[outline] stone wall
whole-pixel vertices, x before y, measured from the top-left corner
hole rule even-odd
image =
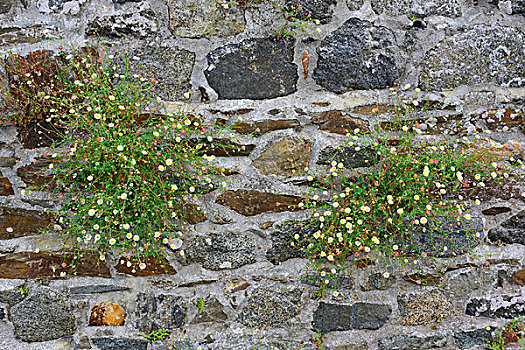
[[[49,141],[35,125],[2,127],[0,136],[0,348],[8,350],[57,349],[198,349],[232,350],[251,349],[317,349],[317,337],[329,350],[372,349],[481,349],[482,339],[514,317],[525,316],[525,184],[493,189],[471,215],[486,217],[483,243],[475,248],[475,255],[425,261],[421,270],[407,267],[404,274],[383,262],[356,267],[328,282],[338,293],[316,296],[325,276],[306,270],[307,261],[293,244],[293,234],[305,235],[298,223],[305,214],[275,203],[298,203],[309,174],[322,174],[327,154],[344,143],[344,135],[355,127],[367,131],[390,119],[391,86],[420,88],[424,97],[449,105],[445,110],[423,112],[421,127],[428,134],[473,138],[473,133],[488,130],[497,147],[509,149],[517,159],[524,157],[525,123],[518,109],[525,106],[525,2],[521,0],[290,0],[287,4],[319,21],[310,34],[281,40],[273,36],[286,20],[271,3],[253,1],[240,6],[220,0],[3,0],[0,4],[0,48],[22,54],[41,49],[58,50],[61,43],[87,45],[85,40],[98,37],[113,49],[141,57],[159,81],[159,97],[176,102],[189,95],[189,106],[206,121],[234,127],[234,148],[216,153],[221,164],[232,171],[225,188],[198,199],[203,214],[193,217],[193,227],[184,240],[185,257],[175,256],[167,262],[151,260],[146,270],[131,270],[115,256],[103,262],[86,255],[75,278],[62,278],[56,269],[71,257],[55,241],[37,234],[52,218],[42,210],[55,208],[56,198],[46,193],[23,191],[26,187],[46,184],[46,163],[33,162],[50,158]],[[146,341],[140,333],[165,327],[172,332],[172,344]],[[364,164],[349,156],[344,166],[360,168]],[[301,64],[305,51],[310,60],[307,68]],[[202,310],[196,306],[201,298],[206,303]],[[377,105],[379,116],[371,111]]]

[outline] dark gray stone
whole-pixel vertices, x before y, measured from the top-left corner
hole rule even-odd
[[[185,249],[187,261],[191,263],[196,262],[201,263],[203,267],[211,270],[234,269],[255,262],[255,246],[252,238],[248,235],[244,233],[217,233],[211,234],[209,238],[199,237],[191,240],[187,248]]]
[[[258,38],[244,40],[238,44],[231,44],[218,48],[207,55],[209,67],[204,72],[210,85],[218,94],[220,99],[253,99],[257,100],[273,98],[288,95],[296,91],[296,85],[298,77],[297,66],[293,61],[295,39]]]
[[[20,290],[18,289],[13,289],[11,290],[1,291],[0,294],[0,302],[5,303],[6,303],[10,306],[12,306],[20,302],[29,294],[29,290],[27,290],[27,295],[26,294],[22,295]]]
[[[318,163],[321,164],[330,164],[334,160],[342,163],[347,168],[369,167],[374,165],[379,159],[374,148],[370,146],[366,146],[358,151],[355,150],[355,147],[345,147],[341,149],[335,149],[331,147],[324,148],[320,153]]]
[[[308,240],[319,228],[318,223],[314,224],[306,222],[292,221],[288,221],[284,223],[272,234],[271,239],[272,244],[271,248],[267,250],[266,257],[272,264],[277,264],[293,258],[304,258],[304,253],[301,251],[308,246]],[[299,239],[294,238],[295,234],[299,235]]]
[[[140,332],[148,333],[163,328],[170,330],[179,329],[185,324],[187,315],[185,306],[182,297],[178,296],[161,294],[156,295],[149,293],[139,293],[137,299],[136,313],[137,319],[136,327]]]
[[[101,350],[147,350],[148,345],[148,341],[144,339],[122,338],[115,338],[99,337],[97,338],[92,338],[92,343],[96,346]]]
[[[367,282],[366,284],[361,285],[361,289],[364,291],[375,290],[385,290],[389,288],[393,285],[394,281],[394,277],[385,278],[382,273],[374,273],[368,277]]]
[[[392,31],[385,27],[376,27],[370,22],[360,20],[352,17],[337,30],[322,41],[317,51],[318,55],[318,64],[314,70],[313,77],[317,84],[332,92],[343,93],[350,90],[373,89],[380,89],[393,86],[394,82],[402,75],[400,50],[396,43],[395,37]]]
[[[92,349],[91,344],[88,337],[86,336],[81,336],[78,343],[78,348],[81,349]]]
[[[74,0],[49,0],[48,3],[49,8],[54,11],[61,11],[66,3],[73,1]]]
[[[195,54],[186,50],[176,47],[163,47],[155,45],[151,46],[139,46],[125,51],[128,58],[135,57],[140,57],[140,66],[137,65],[130,69],[131,73],[141,74],[149,78],[154,78],[158,81],[155,86],[155,91],[156,95],[167,101],[182,100],[185,93],[191,90],[191,76],[195,60]],[[122,63],[122,57],[120,55],[118,64],[123,68]]]
[[[483,223],[481,218],[473,218],[470,220],[460,220],[459,222],[452,219],[436,217],[438,218],[429,218],[428,225],[422,226],[410,226],[407,237],[400,237],[398,244],[401,248],[409,254],[416,252],[426,252],[428,256],[439,257],[452,257],[470,250],[477,246],[480,242],[481,238],[475,236],[477,233],[481,237],[483,236]]]
[[[511,319],[523,316],[525,316],[525,302],[522,297],[515,297],[503,295],[492,298],[495,300],[481,299],[473,299],[467,304],[465,314],[472,316],[479,316],[491,318],[502,318]]]
[[[413,350],[436,349],[444,348],[446,345],[446,337],[441,334],[425,337],[421,337],[406,335],[398,335],[383,337],[378,339],[379,350]]]
[[[69,288],[70,294],[89,294],[104,293],[111,292],[126,291],[130,289],[128,287],[112,285],[85,285],[87,286],[83,286],[71,287]]]
[[[296,18],[302,20],[318,20],[320,23],[325,24],[330,22],[332,18],[334,8],[337,3],[337,0],[286,0],[284,8],[288,11],[294,13]]]
[[[127,37],[144,38],[152,35],[158,33],[158,25],[155,13],[146,3],[141,3],[115,14],[96,16],[89,22],[86,31],[86,35],[101,36],[112,38],[123,38]]]
[[[321,302],[314,313],[313,325],[315,330],[323,334],[333,331],[344,331],[352,329],[363,329],[376,330],[382,327],[388,321],[392,311],[391,306],[384,304],[379,304],[359,302],[350,305],[330,304]]]
[[[494,228],[490,230],[488,234],[488,238],[493,242],[499,242],[508,244],[512,244],[516,243],[518,244],[525,245],[525,211],[522,211],[507,220],[498,228]]]
[[[42,289],[38,290],[30,290],[32,294],[19,303],[11,307],[9,314],[14,327],[14,331],[15,337],[27,342],[38,342],[61,338],[67,336],[74,334],[76,327],[72,304],[62,295],[47,289]]]
[[[455,17],[460,17],[462,13],[460,4],[455,0],[436,0],[432,1],[418,0],[372,0],[371,2],[373,10],[380,14],[384,12],[389,15],[399,16],[400,15],[405,15],[408,17],[416,16],[417,17],[438,16]]]
[[[350,11],[356,11],[360,9],[363,5],[364,4],[364,0],[346,0],[347,7],[348,7]]]
[[[316,272],[310,272],[305,275],[301,277],[301,281],[306,284],[318,287],[323,286],[332,289],[353,289],[353,277],[348,274],[337,274],[335,277],[330,274],[322,275],[322,273]],[[324,280],[328,280],[329,282],[327,285]]]
[[[122,3],[133,2],[140,2],[143,0],[111,0],[115,3],[124,4]]]
[[[491,327],[491,329],[486,329],[486,328],[469,331],[464,331],[455,333],[454,336],[455,342],[458,347],[462,349],[466,349],[471,348],[477,345],[481,345],[486,343],[486,340],[492,338],[492,331],[495,329]]]
[[[525,85],[525,62],[519,58],[525,56],[525,33],[515,28],[509,27],[477,25],[448,37],[436,47],[428,52],[422,64],[423,69],[420,78],[421,88],[432,90],[451,89],[463,85],[487,84],[492,83],[504,86],[518,87]]]
[[[248,298],[246,304],[237,317],[237,321],[246,326],[253,327],[265,326],[276,327],[281,326],[289,319],[299,314],[300,308],[301,291],[297,289],[290,291],[280,291],[263,288],[259,288],[252,293]]]
[[[14,4],[15,4],[15,0],[3,0],[0,4],[0,14],[4,14],[9,12]]]

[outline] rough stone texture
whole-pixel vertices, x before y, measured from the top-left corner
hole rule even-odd
[[[513,274],[512,277],[512,278],[515,282],[521,286],[524,286],[525,284],[525,269],[521,269]]]
[[[153,257],[148,258],[140,261],[132,257],[131,259],[122,257],[118,260],[119,262],[115,267],[117,272],[134,276],[151,276],[168,275],[172,275],[176,274],[176,270],[173,267],[165,258]],[[145,268],[141,269],[138,265],[142,262],[146,264]],[[127,261],[131,261],[131,266],[127,266]]]
[[[254,38],[245,40],[238,44],[231,44],[218,48],[207,55],[209,67],[204,72],[210,85],[218,94],[220,99],[250,99],[259,100],[288,95],[296,91],[296,85],[298,77],[296,65],[293,61],[295,39]]]
[[[333,133],[344,135],[348,133],[354,133],[357,128],[360,134],[365,134],[369,132],[368,125],[369,127],[369,122],[358,118],[352,117],[340,111],[332,110],[333,111],[328,111],[317,114],[312,117],[312,122],[319,125],[319,129]]]
[[[89,322],[89,326],[122,326],[124,325],[127,314],[121,306],[116,303],[102,302],[95,304],[92,308]]]
[[[286,0],[284,8],[288,11],[294,13],[295,17],[302,20],[317,20],[323,24],[329,23],[332,18],[333,13],[333,9],[338,1],[334,0]]]
[[[0,278],[15,279],[36,279],[49,280],[65,278],[59,274],[65,272],[69,275],[70,269],[69,265],[73,258],[71,254],[63,254],[51,252],[41,252],[37,253],[25,252],[21,252],[7,255],[0,257]],[[106,264],[99,260],[97,254],[96,256],[89,253],[83,253],[76,267],[76,276],[81,277],[98,277],[109,278],[111,277],[109,269]],[[67,267],[61,267],[62,263],[65,263]]]
[[[521,316],[525,316],[525,302],[522,297],[515,297],[503,295],[493,297],[493,300],[485,299],[473,299],[467,304],[465,314],[473,316],[479,316],[493,318],[500,318],[513,319]]]
[[[182,37],[195,38],[205,37],[209,38],[213,36],[226,37],[238,34],[244,31],[245,24],[244,11],[238,6],[230,5],[226,2],[222,3],[211,0],[171,0],[168,2],[170,22],[169,25],[171,31],[174,35]]]
[[[364,3],[364,0],[346,0],[347,7],[348,7],[350,11],[356,11],[360,9]]]
[[[498,241],[503,243],[510,244],[515,243],[525,245],[525,211],[522,211],[503,222],[499,228],[495,228],[490,230],[488,236],[491,241],[496,242]]]
[[[206,216],[199,206],[196,205],[192,203],[186,203],[183,207],[184,213],[184,217],[185,221],[192,225],[203,222],[207,220]]]
[[[371,2],[373,10],[380,14],[384,12],[389,15],[399,16],[400,15],[405,15],[409,17],[415,16],[420,17],[435,16],[458,17],[462,15],[461,6],[456,0],[437,0],[432,2],[419,0],[372,0]]]
[[[483,235],[483,224],[481,218],[473,218],[470,220],[463,220],[460,222],[437,217],[439,218],[431,218],[426,226],[426,232],[420,227],[411,227],[408,236],[410,243],[398,243],[408,252],[426,252],[428,256],[445,257],[451,257],[469,250],[475,247],[480,243],[480,239],[475,236],[478,234]]]
[[[215,298],[210,301],[206,301],[203,311],[199,311],[191,323],[219,322],[227,319],[227,315],[224,311],[224,306]]]
[[[140,332],[148,333],[163,328],[169,330],[180,329],[186,322],[186,309],[182,297],[173,295],[143,293],[139,293],[137,298],[136,311],[136,327]]]
[[[492,207],[488,209],[483,210],[482,213],[484,215],[489,216],[493,216],[508,212],[509,212],[513,209],[506,207],[502,207],[496,206],[498,207]]]
[[[96,346],[101,350],[147,350],[149,341],[144,339],[122,338],[115,338],[97,337],[95,338],[91,338],[92,343]]]
[[[287,320],[299,314],[300,310],[300,301],[301,291],[297,289],[290,291],[282,291],[263,288],[259,288],[252,293],[247,300],[247,304],[241,311],[238,316],[237,321],[247,326],[256,327],[262,326],[271,327],[283,326]]]
[[[0,14],[5,14],[9,12],[14,4],[16,4],[16,1],[14,0],[6,0],[1,2],[0,5]]]
[[[16,164],[18,160],[19,159],[15,157],[15,151],[14,147],[3,142],[0,142],[0,167],[12,167]]]
[[[525,37],[522,31],[509,27],[492,27],[477,25],[472,28],[448,37],[435,48],[428,52],[422,65],[423,69],[421,73],[420,82],[422,88],[431,90],[450,89],[463,85],[483,84],[492,83],[504,86],[524,86],[525,76],[525,63],[518,58],[525,56],[525,48],[523,44]]]
[[[269,120],[265,120],[249,122],[240,121],[233,124],[232,129],[237,132],[244,134],[251,134],[255,136],[261,135],[271,131],[279,130],[298,127],[300,125],[298,120],[294,119],[286,120],[275,120],[271,119]],[[218,124],[221,125],[218,119]],[[219,119],[223,121],[223,119]],[[221,124],[224,125],[224,123]]]
[[[93,294],[113,292],[117,292],[126,291],[130,289],[128,287],[113,285],[84,285],[86,286],[69,287],[69,294]]]
[[[383,274],[379,273],[374,273],[368,277],[367,281],[365,284],[361,285],[361,289],[365,291],[374,290],[386,290],[392,286],[394,282],[395,281],[393,277],[385,278]]]
[[[53,291],[46,289],[41,289],[32,291],[31,295],[10,309],[10,319],[13,324],[15,337],[27,342],[38,342],[61,338],[65,336],[71,335],[76,331],[75,321],[75,317],[73,313],[73,305],[61,295]]]
[[[51,183],[53,178],[48,173],[49,165],[53,162],[51,158],[47,157],[38,157],[32,161],[32,163],[26,166],[19,167],[17,170],[17,174],[24,182],[32,187],[36,187],[40,189],[47,190],[51,190],[56,187]]]
[[[466,349],[471,348],[478,345],[486,344],[486,339],[490,339],[492,336],[492,330],[484,328],[482,329],[478,329],[470,331],[464,331],[456,333],[454,335],[455,342],[458,347],[462,349]]]
[[[279,212],[299,210],[300,209],[297,205],[302,201],[301,197],[290,195],[285,195],[272,193],[268,193],[252,190],[239,189],[241,190],[237,190],[225,191],[222,195],[217,198],[217,203],[228,207],[243,215],[252,216],[267,212]]]
[[[307,238],[310,238],[319,228],[318,226],[309,224],[307,222],[287,221],[280,226],[271,236],[272,247],[266,252],[266,257],[272,264],[277,264],[293,258],[303,258],[304,254],[301,250],[302,248],[306,248],[308,244]],[[299,239],[295,239],[294,235],[299,235]]]
[[[399,295],[397,299],[400,313],[403,318],[401,323],[408,325],[425,325],[440,321],[452,315],[453,313],[453,308],[451,303],[441,290],[436,289],[418,295],[408,294]]]
[[[330,304],[321,302],[314,313],[313,327],[322,334],[334,331],[344,331],[352,329],[364,329],[375,330],[380,328],[389,320],[392,310],[390,305],[359,302],[349,305]]]
[[[9,239],[19,237],[39,234],[42,229],[48,228],[52,221],[53,215],[49,213],[44,213],[34,210],[29,210],[14,208],[0,207],[0,239]]]
[[[372,23],[355,18],[351,18],[338,29],[322,41],[317,51],[319,57],[317,66],[314,70],[313,77],[316,83],[332,92],[343,93],[350,90],[379,89],[391,87],[400,76],[402,71],[400,54],[392,31],[385,27],[376,27]]]
[[[264,175],[272,174],[280,176],[298,176],[306,173],[304,169],[308,167],[310,158],[310,152],[311,144],[309,140],[296,137],[286,137],[270,145],[264,151],[252,164],[256,168]]]
[[[349,168],[369,167],[375,164],[379,159],[374,148],[370,146],[367,146],[356,151],[356,147],[345,147],[341,149],[336,149],[329,147],[322,149],[317,163],[329,165],[334,160],[339,163],[343,163],[344,167]]]
[[[195,239],[191,239],[186,250],[186,257],[189,262],[200,262],[204,268],[214,270],[238,268],[238,267],[255,262],[255,254],[254,256],[255,246],[253,240],[246,233],[218,233],[212,235],[208,238],[199,237]]]
[[[0,196],[5,196],[14,195],[14,191],[11,183],[8,178],[4,177],[0,177]],[[1,176],[1,171],[0,174]]]
[[[144,38],[155,34],[158,30],[157,20],[154,11],[145,3],[128,9],[127,11],[122,11],[112,15],[98,16],[89,22],[86,32],[87,35],[102,36],[113,38],[135,37],[140,38]]]
[[[410,350],[437,349],[444,348],[447,341],[445,336],[441,334],[431,336],[423,337],[407,335],[398,335],[390,336],[379,338],[378,345],[380,350]]]
[[[19,289],[14,290],[14,289],[10,290],[0,291],[0,302],[5,303],[6,303],[10,306],[12,306],[22,301],[26,297],[29,292],[28,288],[26,294],[23,295]]]
[[[354,284],[352,275],[346,274],[338,274],[334,277],[331,275],[323,275],[323,273],[315,272],[309,272],[301,277],[301,281],[306,284],[318,287],[324,286],[330,289],[352,289]],[[327,279],[329,282],[325,283]]]
[[[66,130],[65,129],[56,127],[52,124],[43,120],[32,120],[22,125],[18,126],[18,139],[23,146],[28,149],[32,149],[51,146],[55,142],[62,140],[60,134]]]
[[[140,67],[136,66],[132,68],[132,72],[156,79],[155,91],[156,95],[166,101],[181,100],[184,94],[191,90],[190,80],[195,61],[195,53],[179,48],[175,46],[165,47],[157,45],[143,45],[127,50],[127,56],[131,57],[135,56],[141,58]]]

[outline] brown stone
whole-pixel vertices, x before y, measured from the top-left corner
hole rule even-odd
[[[118,263],[115,267],[117,272],[134,276],[142,276],[140,277],[148,276],[171,275],[177,274],[172,265],[164,258],[155,257],[151,257],[140,261],[132,256],[131,258],[125,257],[121,257],[118,261]],[[139,266],[139,262],[143,262],[147,265],[143,270]],[[129,267],[127,263],[128,260],[131,264]]]
[[[225,191],[217,200],[218,204],[224,205],[245,216],[252,216],[267,212],[273,212],[296,211],[301,209],[297,206],[302,200],[303,198],[296,196],[262,192],[254,190],[238,189],[240,190],[235,190]]]
[[[41,230],[47,228],[52,222],[53,215],[49,213],[45,213],[33,210],[28,210],[16,208],[0,207],[0,239],[10,239],[23,236],[35,235],[40,233]]]
[[[480,116],[486,121],[487,127],[492,131],[496,131],[500,130],[505,127],[511,128],[514,127],[523,127],[525,124],[525,116],[522,112],[518,112],[513,109],[510,108],[506,109],[488,110]]]
[[[0,167],[12,167],[16,164],[18,159],[14,157],[0,157]]]
[[[227,139],[216,139],[211,142],[200,140],[200,143],[204,145],[201,149],[199,153],[202,154],[213,155],[219,157],[246,156],[250,154],[256,146],[252,145],[244,145],[238,144]],[[191,142],[189,146],[193,146]]]
[[[268,146],[262,154],[253,162],[253,166],[260,171],[263,175],[274,174],[274,175],[295,176],[306,174],[305,168],[309,166],[311,144],[309,140],[295,137],[285,137],[279,141]]]
[[[184,218],[185,220],[192,225],[203,222],[207,220],[206,216],[203,212],[200,207],[192,203],[187,203],[183,206]]]
[[[358,114],[370,116],[374,115],[381,114],[393,113],[395,110],[395,106],[391,105],[381,104],[367,104],[369,105],[358,106],[352,109],[352,112]]]
[[[116,303],[102,302],[94,305],[92,309],[89,322],[89,326],[122,326],[124,325],[127,314],[121,306]]]
[[[491,208],[483,210],[482,213],[483,215],[492,216],[512,211],[511,210],[511,209],[507,207],[491,207]]]
[[[14,195],[14,191],[12,185],[7,177],[0,177],[0,196],[5,196]]]
[[[353,135],[355,129],[359,129],[361,134],[365,134],[369,132],[368,126],[370,122],[358,118],[352,117],[340,111],[333,110],[331,111],[326,111],[313,116],[312,122],[319,125],[320,130],[324,130],[333,133],[344,135],[348,133],[352,133]]]
[[[203,310],[199,310],[192,322],[193,323],[217,322],[227,320],[228,317],[224,311],[224,306],[215,298],[205,303]]]
[[[237,132],[243,134],[250,134],[261,135],[271,131],[286,129],[290,128],[294,128],[300,125],[298,120],[295,119],[291,120],[266,120],[250,122],[237,122],[233,124],[232,129]]]
[[[512,279],[516,281],[519,285],[524,286],[525,284],[525,269],[523,269],[518,271],[512,275]]]
[[[241,108],[241,109],[229,111],[223,111],[215,109],[210,110],[211,113],[214,114],[220,113],[224,115],[229,117],[243,115],[251,112],[255,110],[254,109],[248,108]],[[223,119],[220,119],[216,122],[218,122],[221,120],[224,122],[225,120]]]
[[[26,166],[18,168],[17,175],[27,184],[42,189],[47,189],[51,190],[55,188],[51,183],[53,177],[45,173],[49,169],[49,165],[54,162],[50,158],[46,157],[39,157],[30,164]]]
[[[54,142],[62,140],[61,133],[64,133],[65,129],[57,127],[51,123],[44,120],[32,120],[18,127],[18,137],[22,145],[27,149],[32,149],[42,147],[48,147],[52,146]]]
[[[443,280],[445,274],[437,272],[439,273],[431,274],[426,274],[416,273],[408,275],[403,276],[403,279],[406,281],[422,285],[436,285],[440,284]]]
[[[75,276],[80,277],[94,277],[111,278],[110,272],[106,264],[100,260],[97,254],[89,252],[66,253],[62,252],[41,252],[37,253],[27,252],[22,252],[7,255],[0,257],[0,278],[15,279],[37,279],[50,280],[66,278],[71,275],[71,269],[70,265],[75,255],[78,259],[75,269]],[[61,272],[67,273],[64,277],[60,276]]]
[[[269,228],[273,225],[274,222],[270,221],[268,222],[264,222],[259,224],[259,227],[264,230],[268,229]]]

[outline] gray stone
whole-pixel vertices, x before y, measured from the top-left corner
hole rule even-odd
[[[218,36],[219,37],[226,37],[238,34],[244,31],[245,25],[244,10],[239,6],[232,5],[227,2],[220,2],[212,0],[170,0],[168,4],[170,21],[169,26],[172,33],[177,36],[183,37],[194,38]]]
[[[336,0],[286,0],[284,8],[288,11],[294,13],[295,17],[300,20],[306,21],[311,20],[318,20],[320,23],[325,24],[330,22],[332,18],[334,8],[337,2]]]
[[[89,294],[104,293],[111,292],[126,291],[130,289],[128,287],[112,285],[87,285],[85,286],[70,287],[69,290],[70,294]]]
[[[74,334],[76,327],[72,304],[62,295],[47,289],[31,290],[31,295],[19,303],[11,307],[9,314],[14,327],[14,331],[15,337],[27,342],[38,342],[61,338],[67,336]]]
[[[391,306],[384,304],[379,304],[360,302],[350,305],[330,304],[321,302],[314,313],[313,324],[315,330],[323,334],[333,331],[344,331],[352,329],[361,329],[376,330],[382,327],[388,321],[392,311]]]
[[[204,72],[209,84],[218,94],[220,99],[253,99],[257,100],[273,98],[288,95],[296,91],[296,84],[298,79],[297,66],[293,61],[295,39],[260,38],[246,39],[238,44],[231,44],[218,48],[207,55],[209,67]]]
[[[29,290],[28,290],[22,294],[20,289],[12,289],[10,290],[1,291],[0,294],[0,302],[5,303],[6,303],[10,306],[12,306],[22,301],[26,297],[27,297],[26,293],[28,294]]]
[[[465,313],[471,316],[479,316],[491,318],[502,318],[511,319],[523,316],[525,316],[525,302],[521,296],[515,297],[504,295],[500,296],[495,296],[492,300],[486,299],[473,299],[468,302]]]
[[[399,295],[397,299],[400,313],[403,318],[401,323],[408,325],[425,325],[438,322],[452,315],[453,313],[453,306],[441,290],[435,289],[417,295],[411,294],[405,294]]]
[[[140,2],[143,0],[113,0],[114,3],[118,3],[121,4],[129,2]]]
[[[93,344],[101,350],[147,350],[149,341],[143,339],[123,338],[116,338],[98,337],[91,339]]]
[[[272,234],[271,239],[272,244],[271,248],[267,250],[266,257],[272,264],[277,264],[293,258],[303,258],[304,256],[302,249],[306,248],[308,244],[308,240],[319,228],[318,224],[314,224],[306,222],[292,221],[288,221],[284,223]],[[294,238],[295,235],[299,235],[299,239]]]
[[[384,337],[379,338],[378,342],[379,350],[414,350],[435,349],[444,348],[446,345],[446,338],[443,334],[439,334],[431,336],[422,337],[406,335],[396,335]]]
[[[74,0],[49,0],[48,3],[49,8],[54,11],[58,12],[61,11],[66,3],[73,1]]]
[[[78,343],[78,348],[81,349],[92,349],[91,344],[88,337],[86,336],[81,336]]]
[[[492,330],[495,329],[491,327],[490,329],[483,328],[470,331],[464,331],[455,333],[454,336],[455,342],[458,347],[462,349],[466,349],[471,348],[477,345],[481,345],[486,344],[486,340],[492,338]]]
[[[333,350],[369,350],[369,347],[367,342],[366,341],[362,341],[360,342],[349,344],[339,345],[333,348]],[[329,349],[332,350],[332,348]]]
[[[187,261],[191,263],[196,262],[201,263],[203,267],[211,270],[234,269],[255,262],[255,246],[252,238],[248,235],[244,233],[214,233],[209,238],[199,237],[191,240],[185,251],[186,255]]]
[[[353,289],[353,277],[348,274],[337,274],[334,276],[331,274],[324,274],[317,272],[308,272],[307,274],[301,277],[301,282],[314,286],[319,287],[324,286],[331,289]],[[328,279],[328,283],[324,282]]]
[[[120,38],[129,37],[144,38],[152,35],[158,32],[158,25],[155,13],[145,2],[134,6],[126,10],[110,15],[96,16],[89,22],[86,31],[86,35],[103,36],[111,38]]]
[[[336,149],[329,147],[322,149],[317,163],[329,165],[334,160],[339,163],[343,163],[344,167],[348,168],[369,167],[374,165],[379,159],[374,148],[370,146],[366,146],[358,151],[355,150],[355,147],[345,147],[341,149]]]
[[[348,7],[350,11],[356,11],[360,9],[363,5],[364,4],[364,0],[346,0],[347,7]]]
[[[319,57],[317,66],[314,70],[313,77],[316,83],[332,92],[343,93],[350,90],[379,89],[393,86],[394,82],[402,75],[402,62],[399,48],[396,43],[395,37],[392,31],[385,27],[376,27],[370,22],[360,20],[356,18],[351,18],[338,29],[322,41],[317,51]]]
[[[409,17],[415,16],[420,17],[435,16],[460,17],[462,13],[460,4],[455,0],[436,0],[432,1],[416,0],[372,0],[371,2],[373,10],[380,14],[384,12],[388,15],[395,15],[393,16],[405,15]]]
[[[509,27],[476,25],[471,28],[448,37],[434,48],[428,52],[422,64],[423,69],[420,78],[421,88],[432,90],[451,89],[463,85],[469,85],[493,83],[504,86],[518,87],[524,85],[525,79],[525,62],[519,58],[525,56],[525,36],[523,32],[517,29]]]
[[[4,14],[9,12],[10,11],[12,7],[16,2],[15,0],[3,0],[0,4],[0,14]]]
[[[273,289],[257,288],[247,299],[246,304],[237,317],[237,321],[246,326],[253,327],[265,326],[270,327],[274,327],[283,326],[287,320],[299,314],[300,308],[301,291],[297,289],[290,291],[281,291]]]
[[[473,218],[470,220],[460,220],[459,222],[452,219],[438,217],[429,219],[428,225],[412,226],[409,229],[409,234],[405,237],[400,237],[399,246],[409,254],[416,252],[426,252],[428,256],[443,257],[453,257],[459,254],[466,252],[475,247],[480,243],[480,239],[476,235],[482,238],[483,230],[483,223],[481,218]]]
[[[140,46],[126,51],[127,57],[140,57],[140,66],[135,66],[129,70],[133,73],[141,74],[149,78],[155,78],[157,81],[155,88],[156,95],[167,101],[181,100],[184,96],[183,95],[191,89],[190,79],[195,61],[195,54],[186,50],[176,47],[163,47],[155,45],[153,46]]]
[[[180,296],[160,294],[156,295],[151,293],[139,293],[137,298],[136,313],[136,327],[140,332],[148,333],[163,328],[169,330],[180,329],[186,322],[186,307],[183,300]]]
[[[522,211],[507,220],[498,228],[494,228],[490,230],[488,234],[488,238],[493,242],[499,242],[508,244],[512,244],[516,243],[518,244],[525,245],[525,211]]]
[[[250,350],[254,349],[261,350],[316,350],[320,349],[316,345],[296,339],[282,339],[277,337],[269,336],[260,337],[256,332],[255,338],[250,335],[240,335],[224,333],[217,340],[206,347],[204,346],[201,348],[208,350]],[[179,350],[188,350],[186,347]]]
[[[259,157],[253,161],[252,165],[264,175],[272,174],[280,176],[297,176],[307,173],[303,170],[309,165],[310,155],[310,147],[311,145],[310,140],[296,137],[285,137],[277,142],[269,145]]]
[[[394,281],[394,277],[385,278],[383,274],[381,273],[374,273],[368,277],[366,284],[361,285],[361,289],[364,291],[375,290],[385,290],[389,288],[393,285]]]
[[[215,322],[220,322],[228,319],[228,317],[224,311],[224,306],[215,298],[206,301],[203,310],[199,310],[199,311],[191,323],[196,324],[194,323]]]

